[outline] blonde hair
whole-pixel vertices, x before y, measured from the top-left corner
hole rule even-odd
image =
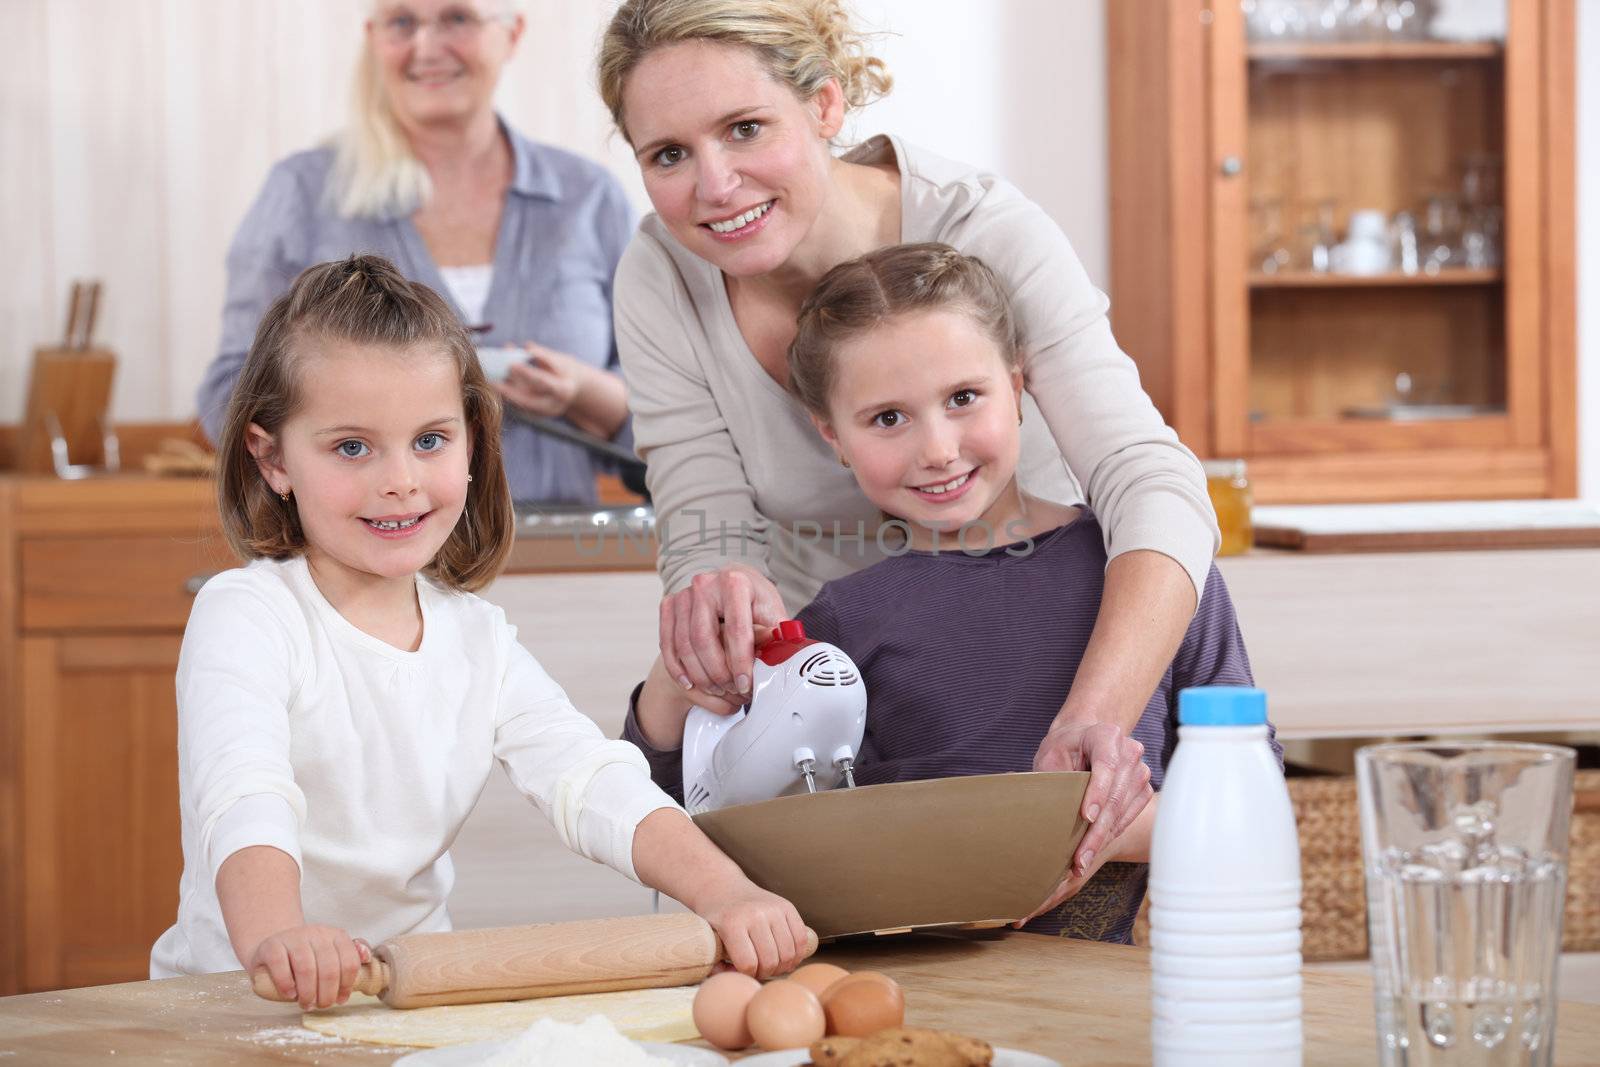
[[[387,347],[402,356],[442,351],[457,365],[465,419],[471,438],[471,487],[464,512],[441,549],[422,571],[450,588],[473,591],[490,583],[512,548],[514,513],[502,459],[500,402],[478,363],[472,342],[451,308],[427,286],[407,280],[386,260],[376,255],[357,255],[307,268],[264,315],[231,398],[218,449],[217,496],[224,534],[239,557],[283,559],[303,554],[306,542],[294,499],[281,500],[262,475],[246,444],[252,423],[276,436],[299,406],[298,371],[317,342],[342,342]]]
[[[921,311],[948,310],[966,315],[995,341],[1009,370],[1017,370],[1022,363],[1022,338],[1008,298],[997,276],[984,262],[939,242],[887,246],[830,269],[801,306],[796,337],[787,351],[789,389],[811,413],[826,419],[834,374],[834,353],[840,345],[872,330],[894,316]]]
[[[406,217],[428,204],[434,189],[427,168],[415,157],[393,111],[370,40],[364,38],[351,89],[349,122],[330,142],[335,152],[332,179],[327,188],[329,206],[344,218]],[[499,0],[500,19],[514,17],[518,11],[514,0]],[[383,0],[372,0],[370,7],[376,9]]]
[[[343,218],[407,217],[425,205],[432,198],[432,181],[424,165],[416,158],[392,110],[370,42],[364,40],[352,88],[350,120],[333,141],[335,156],[328,192],[332,208]]]
[[[638,63],[654,48],[675,43],[704,40],[751,48],[771,75],[788,86],[802,99],[809,99],[830,79],[838,81],[848,107],[858,108],[888,94],[893,82],[884,63],[866,50],[867,36],[855,29],[843,0],[625,0],[613,16],[602,39],[597,65],[599,90],[619,131],[628,137],[622,99],[626,80]]]

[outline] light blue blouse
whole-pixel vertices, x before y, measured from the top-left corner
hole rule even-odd
[[[478,345],[518,344],[530,340],[615,372],[618,364],[612,329],[612,284],[616,266],[634,228],[634,214],[618,182],[598,164],[525,138],[502,121],[516,164],[496,239],[493,277],[483,317],[490,330],[474,335]],[[364,251],[388,257],[406,277],[429,286],[456,307],[437,267],[409,217],[343,218],[332,209],[326,192],[334,157],[331,147],[294,154],[276,164],[236,234],[228,252],[226,298],[219,352],[198,390],[201,423],[213,441],[220,435],[227,404],[262,316],[305,267]],[[577,445],[540,434],[508,415],[504,427],[505,467],[517,501],[593,502],[595,472],[607,466]],[[632,448],[631,422],[618,431],[616,443]]]

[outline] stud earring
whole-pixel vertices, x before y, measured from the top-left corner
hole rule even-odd
[[[841,455],[839,461],[842,467],[849,470],[851,466],[847,458],[846,458]]]
[[[473,476],[469,473],[466,477],[466,481],[469,483],[473,481]]]
[[[287,503],[290,497],[290,490],[283,490],[278,493],[282,502]]]

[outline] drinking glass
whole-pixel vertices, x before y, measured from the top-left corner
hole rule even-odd
[[[1461,252],[1457,245],[1461,227],[1461,215],[1459,204],[1452,196],[1437,195],[1429,198],[1425,208],[1423,237],[1420,251],[1424,273],[1434,275],[1444,269],[1461,265]]]
[[[1252,224],[1255,240],[1252,256],[1251,268],[1262,273],[1271,274],[1290,267],[1293,257],[1285,239],[1281,198],[1269,196],[1253,198],[1250,206],[1254,217]]]
[[[1535,744],[1439,742],[1369,746],[1356,754],[1380,1063],[1388,1067],[1547,1067],[1552,1061],[1575,753],[1569,748]]]
[[[1252,506],[1253,495],[1245,461],[1241,459],[1202,460],[1207,482],[1207,490],[1215,511],[1221,535],[1220,555],[1233,555],[1248,552],[1253,544]]]

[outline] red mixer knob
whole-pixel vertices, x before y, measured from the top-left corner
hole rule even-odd
[[[789,619],[780,622],[774,633],[774,639],[781,640],[802,641],[806,639],[802,622],[797,619]]]

